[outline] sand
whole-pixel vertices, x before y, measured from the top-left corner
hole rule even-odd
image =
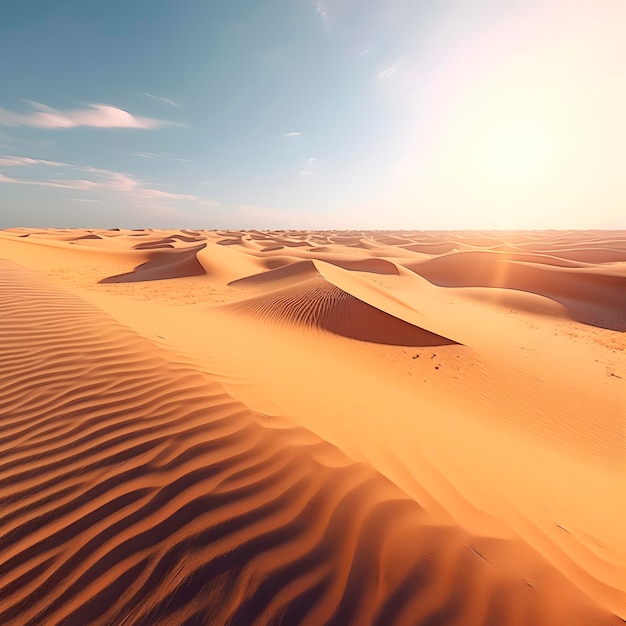
[[[0,624],[133,624],[540,625],[615,625],[626,618],[626,231],[480,232],[378,232],[10,229],[0,232]]]

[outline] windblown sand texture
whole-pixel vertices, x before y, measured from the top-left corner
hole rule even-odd
[[[0,232],[0,625],[367,624],[537,626],[618,625],[626,619],[626,232],[372,232],[11,229]]]

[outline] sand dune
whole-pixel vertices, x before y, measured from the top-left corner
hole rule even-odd
[[[532,293],[550,298],[564,305],[574,319],[582,322],[620,331],[626,330],[626,274],[622,268],[583,266],[573,267],[544,257],[486,252],[459,252],[416,263],[405,265],[437,285],[449,287],[496,287]]]
[[[626,620],[626,508],[626,232],[453,233],[381,232],[267,232],[10,229],[0,234],[0,624],[392,624],[613,625]]]
[[[280,326],[284,324],[318,328],[345,337],[374,343],[409,347],[447,345],[455,342],[412,324],[386,312],[381,308],[363,301],[322,278],[311,278],[289,287],[231,305],[231,310],[256,316],[263,320]]]
[[[138,266],[131,272],[116,276],[111,276],[102,280],[103,283],[128,282],[155,280],[160,280],[200,275],[205,274],[205,269],[197,259],[197,252],[207,245],[202,245],[174,253],[164,251],[151,255],[150,260]],[[134,249],[146,250],[151,248],[134,246]],[[162,251],[162,244],[159,244],[158,249]]]

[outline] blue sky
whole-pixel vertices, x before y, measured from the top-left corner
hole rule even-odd
[[[125,2],[11,0],[3,5],[0,33],[0,226],[254,228],[626,228],[626,121],[626,40],[623,36],[626,6],[621,0],[552,2],[476,0],[287,0],[215,2],[157,0]]]

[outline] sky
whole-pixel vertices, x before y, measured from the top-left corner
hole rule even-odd
[[[63,0],[3,0],[0,31],[0,228],[19,226],[40,227],[252,229],[622,229],[626,227],[626,4],[621,0],[282,0],[216,2],[195,0]]]

